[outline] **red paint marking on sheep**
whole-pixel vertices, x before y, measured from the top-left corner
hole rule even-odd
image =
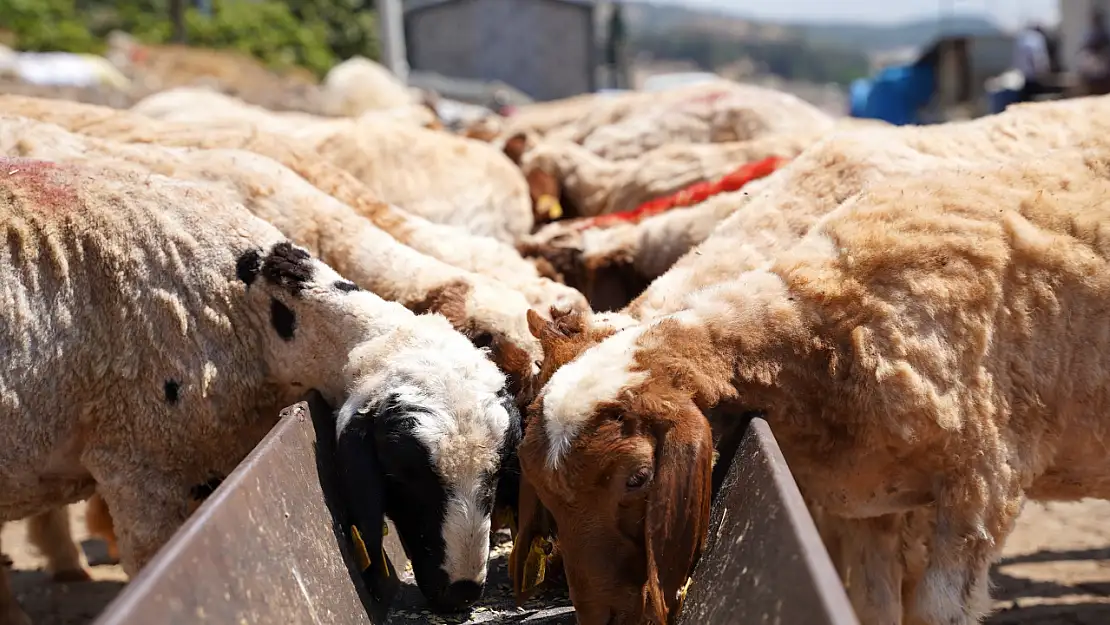
[[[637,223],[644,218],[664,212],[673,208],[691,206],[702,202],[718,194],[740,190],[748,183],[767,176],[788,163],[790,159],[772,156],[761,160],[746,164],[715,181],[694,183],[670,195],[650,200],[631,210],[603,215],[579,221],[573,225],[578,230],[607,227],[622,223]]]
[[[693,97],[684,101],[688,104],[696,104],[705,103],[710,104],[715,102],[726,96],[727,92],[724,90],[716,90]]]
[[[0,158],[0,180],[12,193],[30,198],[35,206],[44,211],[57,212],[76,209],[79,203],[77,195],[73,187],[60,174],[63,170],[54,162],[30,159],[14,158]]]

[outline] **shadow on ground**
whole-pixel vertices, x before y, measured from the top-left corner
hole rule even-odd
[[[1024,555],[1006,557],[991,569],[992,594],[997,610],[984,621],[984,625],[1015,625],[1019,624],[1058,625],[1102,625],[1110,622],[1110,549],[1056,550],[1044,550]],[[1090,580],[1092,568],[1099,580]],[[1040,579],[1049,576],[1056,578],[1052,580]]]

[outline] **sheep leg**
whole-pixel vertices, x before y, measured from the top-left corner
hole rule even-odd
[[[137,475],[134,470],[126,471],[113,471],[111,475],[131,475],[131,480],[115,480],[109,483],[98,482],[97,491],[104,499],[113,521],[119,547],[121,565],[128,576],[133,577],[172,536],[189,516],[187,490],[170,477],[147,474]]]
[[[850,519],[834,516],[824,511],[819,516],[819,531],[844,584],[847,594],[860,622],[887,625],[899,625],[902,621],[903,610],[902,601],[903,566],[901,558],[903,514],[892,514],[874,518]]]
[[[903,625],[926,625],[913,612],[917,591],[928,562],[929,541],[933,532],[932,522],[934,515],[932,508],[925,508],[907,512],[902,534],[902,562],[903,570],[902,593],[902,604],[906,611],[904,617]]]
[[[0,550],[0,625],[32,625],[29,617],[22,609],[16,599],[10,581],[9,570],[11,563]],[[0,531],[3,527],[3,523],[0,523]]]
[[[1002,464],[997,464],[992,472],[982,471],[949,482],[938,492],[935,524],[926,566],[916,593],[912,617],[930,625],[975,625],[990,608],[988,582],[990,565],[1000,555],[1005,539],[1012,529],[1023,503],[1023,496],[1015,477],[1003,482],[1003,475],[1017,476],[1017,472]]]
[[[45,556],[47,563],[46,568],[55,582],[76,582],[87,581],[91,578],[82,565],[80,552],[72,537],[68,508],[64,505],[47,510],[28,519],[27,531],[29,541]]]
[[[88,533],[105,541],[109,559],[114,562],[119,562],[119,555],[118,542],[115,534],[114,523],[103,497],[99,494],[95,494],[87,500],[85,521]]]

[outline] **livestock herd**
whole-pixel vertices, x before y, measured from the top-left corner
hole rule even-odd
[[[415,98],[340,118],[271,111],[213,91],[182,87],[154,94],[127,110],[7,94],[0,103],[0,523],[25,519],[56,580],[85,579],[65,506],[88,499],[88,523],[133,576],[275,423],[279,410],[315,389],[335,410],[336,461],[354,544],[366,546],[367,566],[382,565],[381,527],[388,516],[396,528],[422,593],[436,610],[464,609],[484,593],[491,531],[506,518],[515,539],[509,565],[515,595],[523,599],[540,583],[566,583],[582,625],[664,623],[674,619],[706,536],[717,449],[754,414],[768,420],[843,580],[860,622],[971,625],[989,610],[987,574],[1025,501],[1110,497],[1110,379],[1110,98],[1100,97],[1021,105],[982,119],[921,127],[831,117],[790,95],[722,80],[654,93],[595,95],[531,105],[453,132]],[[30,624],[0,567],[0,625]]]

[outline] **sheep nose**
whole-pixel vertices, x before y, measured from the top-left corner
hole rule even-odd
[[[472,581],[465,580],[451,583],[446,589],[433,603],[437,611],[450,612],[460,611],[475,602],[482,596],[484,586]]]

